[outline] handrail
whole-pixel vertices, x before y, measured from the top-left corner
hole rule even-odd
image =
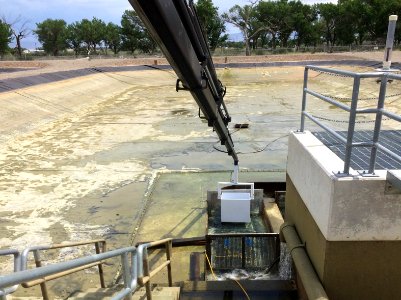
[[[401,75],[393,74],[386,72],[376,72],[358,73],[354,72],[314,66],[309,65],[305,67],[301,117],[300,132],[304,132],[305,128],[305,118],[309,119],[345,144],[346,148],[345,150],[344,167],[342,171],[338,171],[338,175],[349,175],[352,150],[355,147],[371,147],[371,154],[369,160],[369,169],[363,172],[363,175],[375,175],[375,170],[376,158],[378,149],[384,152],[395,160],[401,162],[401,157],[384,146],[379,142],[379,138],[381,129],[383,115],[395,121],[401,122],[401,116],[384,109],[384,104],[386,96],[388,79],[401,80]],[[351,104],[350,106],[344,104],[326,95],[321,94],[308,88],[309,70],[340,76],[353,78],[353,88]],[[327,102],[349,113],[349,117],[347,134],[345,138],[316,118],[306,110],[308,94],[323,101]],[[358,109],[358,105],[360,86],[360,80],[364,78],[378,78],[380,83],[380,89],[376,108]],[[354,142],[353,140],[355,129],[356,115],[363,114],[376,114],[373,136],[372,140],[363,142]]]
[[[30,247],[25,249],[21,254],[16,250],[0,250],[0,255],[15,255],[14,263],[16,272],[5,276],[0,276],[0,298],[15,291],[20,284],[28,283],[29,287],[35,284],[41,284],[48,280],[57,278],[83,269],[102,264],[105,260],[120,256],[122,267],[124,283],[124,289],[117,294],[113,296],[112,300],[132,299],[132,293],[136,291],[138,285],[146,285],[148,299],[152,299],[150,287],[150,279],[166,266],[168,270],[168,276],[169,286],[172,286],[171,260],[172,254],[172,238],[143,244],[138,247],[132,246],[109,251],[105,251],[105,240],[98,240],[75,243]],[[99,243],[103,243],[103,247],[104,251],[100,252],[100,247],[96,247],[98,253],[91,255],[49,265],[42,266],[32,269],[27,269],[27,259],[30,252],[37,253],[42,250],[56,249],[66,247],[85,245],[92,242]],[[147,250],[158,246],[164,244],[166,248],[167,261],[151,271],[149,269],[148,255]],[[36,256],[34,260],[40,263],[40,257]],[[42,294],[43,298],[45,299],[46,294]]]
[[[29,269],[20,271],[7,276],[0,277],[0,289],[30,281],[53,275],[58,273],[67,271],[72,268],[76,268],[88,265],[94,263],[98,263],[117,256],[124,256],[123,265],[124,267],[128,261],[128,254],[131,254],[131,267],[123,268],[124,270],[128,268],[131,272],[133,280],[125,283],[126,288],[130,288],[132,290],[136,290],[136,274],[137,270],[136,265],[136,247],[133,246],[109,251],[102,253],[92,255],[50,265],[48,265],[33,269]],[[121,297],[115,299],[123,299]]]
[[[167,267],[168,277],[168,283],[171,288],[172,284],[171,260],[172,254],[172,238],[167,238],[161,240],[143,244],[138,246],[138,281],[140,285],[145,285],[147,298],[149,300],[153,299],[152,298],[150,282],[150,279],[165,267]],[[148,250],[155,247],[164,244],[166,252],[166,261],[159,266],[155,269],[151,271],[149,267],[148,254]]]
[[[35,265],[38,268],[42,267],[42,262],[40,256],[40,251],[47,250],[51,250],[72,247],[94,244],[95,248],[96,254],[106,251],[106,241],[102,239],[95,240],[77,242],[49,245],[29,247],[23,250],[21,257],[21,263],[20,270],[27,270],[28,268],[27,264],[28,260],[29,253],[32,252],[34,256]],[[46,283],[48,281],[56,279],[91,267],[98,266],[101,287],[105,289],[105,284],[104,279],[102,262],[98,262],[90,264],[73,268],[50,275],[46,275],[31,281],[21,283],[24,288],[28,288],[40,284],[43,299],[48,300],[49,298]]]
[[[18,250],[14,249],[2,249],[4,250],[0,250],[0,256],[13,255],[14,257],[14,272],[18,272],[20,269],[20,253]],[[17,283],[16,285],[10,286],[6,288],[0,288],[0,299],[5,299],[5,296],[12,293],[16,291],[19,285]]]

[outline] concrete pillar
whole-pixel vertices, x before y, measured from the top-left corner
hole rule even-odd
[[[286,221],[295,224],[299,236],[306,245],[307,252],[330,299],[401,299],[400,279],[401,275],[401,196],[397,194],[387,194],[385,190],[386,178],[386,171],[377,171],[378,177],[362,177],[352,169],[350,177],[337,178],[334,174],[343,169],[343,161],[311,134],[307,132],[290,134],[287,170]]]

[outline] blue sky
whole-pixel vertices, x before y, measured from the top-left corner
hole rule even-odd
[[[127,9],[132,9],[127,0],[74,0],[55,1],[43,0],[0,0],[0,17],[5,17],[7,21],[13,21],[19,16],[29,21],[28,27],[35,30],[36,24],[48,18],[57,19],[64,19],[68,24],[86,18],[90,19],[94,16],[108,22],[120,23],[122,13]],[[214,4],[219,7],[221,14],[236,4],[243,5],[249,3],[249,0],[213,0]],[[33,34],[22,41],[23,47],[31,49],[40,45]],[[300,0],[304,3],[312,4],[319,2],[337,2],[337,0]],[[229,33],[234,33],[239,32],[234,27],[228,26]]]

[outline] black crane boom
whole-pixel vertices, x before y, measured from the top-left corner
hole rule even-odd
[[[221,144],[225,146],[229,155],[233,157],[235,165],[238,165],[238,157],[235,151],[233,142],[227,126],[231,120],[224,102],[225,89],[222,84],[218,79],[204,34],[201,27],[192,0],[189,4],[184,0],[129,0],[129,1],[159,46],[176,73],[178,77],[176,88],[190,91],[207,121],[209,126],[214,128],[220,140]]]

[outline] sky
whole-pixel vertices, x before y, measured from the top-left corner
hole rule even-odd
[[[68,24],[73,22],[82,20],[83,18],[92,19],[93,16],[101,19],[107,23],[111,22],[119,24],[124,10],[132,8],[127,0],[68,0],[60,1],[38,0],[0,0],[0,17],[5,18],[8,22],[13,21],[19,16],[23,19],[29,21],[28,26],[31,29],[36,29],[36,24],[48,18],[57,19],[64,19]],[[219,7],[219,12],[223,13],[236,4],[241,5],[249,4],[249,0],[213,0],[215,6]],[[31,34],[30,36],[21,41],[24,48],[33,49],[40,46],[35,35]],[[308,4],[327,2],[337,3],[337,0],[301,0],[301,2]],[[228,33],[233,34],[239,31],[231,26],[227,26]]]

